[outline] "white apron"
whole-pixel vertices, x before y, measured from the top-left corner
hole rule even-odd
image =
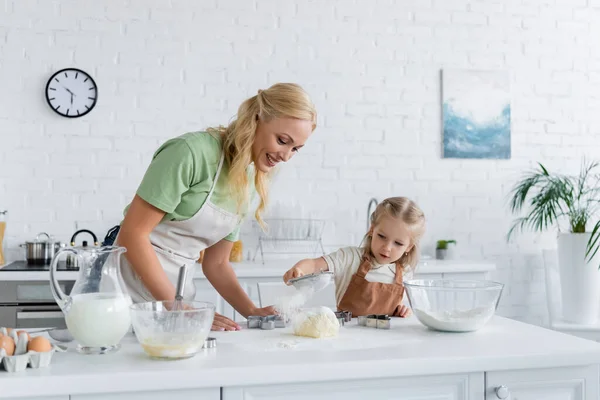
[[[188,268],[184,293],[184,299],[189,301],[195,298],[195,287],[193,283],[197,261],[201,251],[213,245],[228,235],[236,227],[240,220],[238,215],[218,207],[212,203],[211,198],[220,174],[225,157],[222,155],[210,190],[205,202],[195,215],[189,219],[181,221],[164,221],[158,224],[150,234],[150,241],[161,264],[171,283],[176,286],[180,267],[185,264]],[[125,257],[127,253],[122,253],[121,258],[121,267],[123,279],[134,303],[146,302],[155,300]]]

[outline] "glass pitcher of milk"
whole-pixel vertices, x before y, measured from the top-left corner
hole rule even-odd
[[[120,347],[120,342],[129,331],[131,326],[130,307],[132,300],[126,289],[120,270],[120,255],[127,250],[123,247],[114,246],[94,247],[78,247],[64,248],[57,252],[53,258],[50,269],[50,284],[54,297],[64,313],[67,327],[69,331],[78,344],[77,349],[80,353],[89,354],[102,354],[117,351]],[[57,271],[60,256],[68,253],[74,255],[78,260],[79,272],[78,277],[69,295],[64,294],[58,282]]]

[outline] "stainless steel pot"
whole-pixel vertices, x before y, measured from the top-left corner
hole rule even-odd
[[[55,242],[47,233],[43,232],[37,235],[34,241],[29,241],[19,246],[22,247],[26,247],[26,259],[28,264],[39,265],[44,265],[49,264],[56,253],[61,247],[65,247],[66,245],[59,242]],[[43,235],[47,236],[45,240],[40,239]]]

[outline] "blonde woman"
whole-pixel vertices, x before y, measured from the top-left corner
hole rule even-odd
[[[379,204],[371,216],[371,226],[364,239],[364,245],[360,247],[347,247],[319,258],[302,260],[289,270],[283,278],[286,283],[293,278],[319,271],[334,271],[336,302],[339,311],[351,311],[354,316],[361,316],[373,314],[385,314],[398,317],[406,317],[411,314],[404,297],[403,279],[411,279],[419,259],[419,248],[420,240],[425,231],[425,216],[419,207],[410,199],[403,197],[392,197],[386,199]]]
[[[252,198],[258,196],[259,204],[254,214],[259,223],[266,204],[270,171],[280,162],[287,162],[306,142],[316,127],[316,110],[307,93],[297,84],[279,83],[244,101],[238,109],[237,118],[226,127],[210,128],[205,131],[188,133],[167,141],[156,152],[132,201],[125,210],[125,216],[117,232],[116,242],[128,250],[122,257],[123,278],[134,302],[174,299],[179,267],[184,264],[193,267],[203,249],[202,268],[205,276],[222,297],[242,316],[274,314],[273,307],[257,308],[242,288],[229,262],[229,257],[232,246],[239,236],[239,228]],[[241,328],[233,321],[217,313],[212,330],[237,330]],[[190,270],[184,292],[184,299],[194,300],[193,269]]]

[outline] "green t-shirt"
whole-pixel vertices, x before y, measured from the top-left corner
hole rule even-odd
[[[190,132],[169,140],[162,145],[155,153],[138,189],[136,194],[150,204],[166,213],[162,220],[179,221],[188,219],[195,215],[205,202],[214,180],[222,152],[222,143],[220,135],[206,132]],[[211,199],[215,205],[233,213],[237,212],[236,200],[231,195],[228,184],[228,166],[224,162]],[[240,224],[224,239],[230,241],[235,241],[239,239]],[[254,189],[253,180],[249,177],[251,184],[251,195],[254,195]],[[241,216],[245,217],[247,207],[242,207],[243,212]]]

